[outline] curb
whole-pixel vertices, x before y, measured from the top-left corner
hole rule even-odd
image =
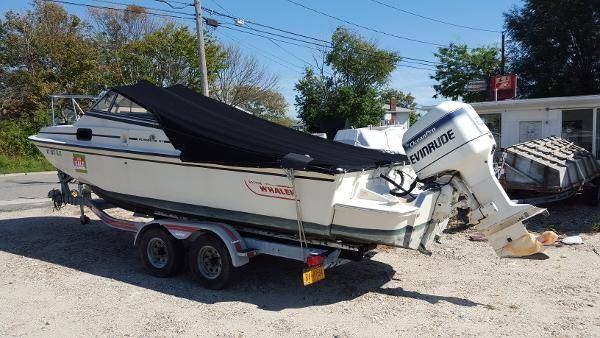
[[[22,176],[32,175],[39,174],[45,175],[52,174],[56,174],[56,171],[45,171],[43,172],[37,172],[19,173],[14,173],[4,174],[0,174],[0,178],[3,177]]]
[[[38,198],[32,199],[20,198],[20,199],[4,201],[0,201],[0,212],[5,212],[38,208],[53,206],[52,201],[48,198]]]

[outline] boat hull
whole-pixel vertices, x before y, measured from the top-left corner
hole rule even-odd
[[[385,167],[358,172],[344,172],[337,175],[304,171],[295,172],[293,185],[284,169],[227,166],[215,164],[181,162],[176,150],[166,141],[148,145],[149,141],[166,139],[159,129],[126,130],[129,142],[118,136],[123,128],[103,129],[93,127],[103,135],[93,136],[94,143],[77,139],[74,132],[79,126],[56,126],[43,129],[30,139],[56,168],[81,182],[90,185],[99,196],[120,207],[156,217],[179,216],[224,221],[234,225],[258,227],[274,231],[295,233],[299,230],[295,196],[300,200],[301,216],[307,236],[355,243],[384,244],[417,249],[427,231],[436,193],[424,193],[414,201],[400,202],[388,195],[389,186],[379,178],[380,173],[388,174],[398,168]]]

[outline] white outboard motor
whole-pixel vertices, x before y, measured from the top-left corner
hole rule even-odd
[[[451,183],[456,193],[461,194],[468,200],[466,204],[470,208],[469,221],[486,236],[499,256],[525,256],[540,252],[543,247],[525,228],[521,221],[546,210],[526,204],[518,204],[511,201],[494,175],[493,166],[493,151],[496,145],[492,134],[471,106],[460,102],[446,101],[433,108],[410,128],[403,137],[403,145],[412,167],[420,180],[431,179],[452,172],[456,173]]]

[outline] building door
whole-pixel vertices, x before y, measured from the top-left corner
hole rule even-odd
[[[519,143],[526,142],[532,140],[542,138],[542,121],[519,121]]]
[[[593,151],[593,126],[594,128],[593,114],[594,110],[591,108],[582,109],[562,110],[562,138],[570,141],[581,147],[582,147],[591,152]]]

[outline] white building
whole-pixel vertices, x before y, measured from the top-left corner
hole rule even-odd
[[[385,113],[382,120],[382,125],[389,125],[400,126],[405,129],[409,129],[409,115],[413,110],[397,106],[396,98],[392,98],[388,104],[384,104]]]
[[[556,97],[533,99],[527,99],[481,102],[471,104],[488,126],[496,138],[497,143],[502,147],[506,147],[529,140],[556,135],[568,140],[592,152],[596,157],[600,159],[600,95],[588,95],[584,96]]]

